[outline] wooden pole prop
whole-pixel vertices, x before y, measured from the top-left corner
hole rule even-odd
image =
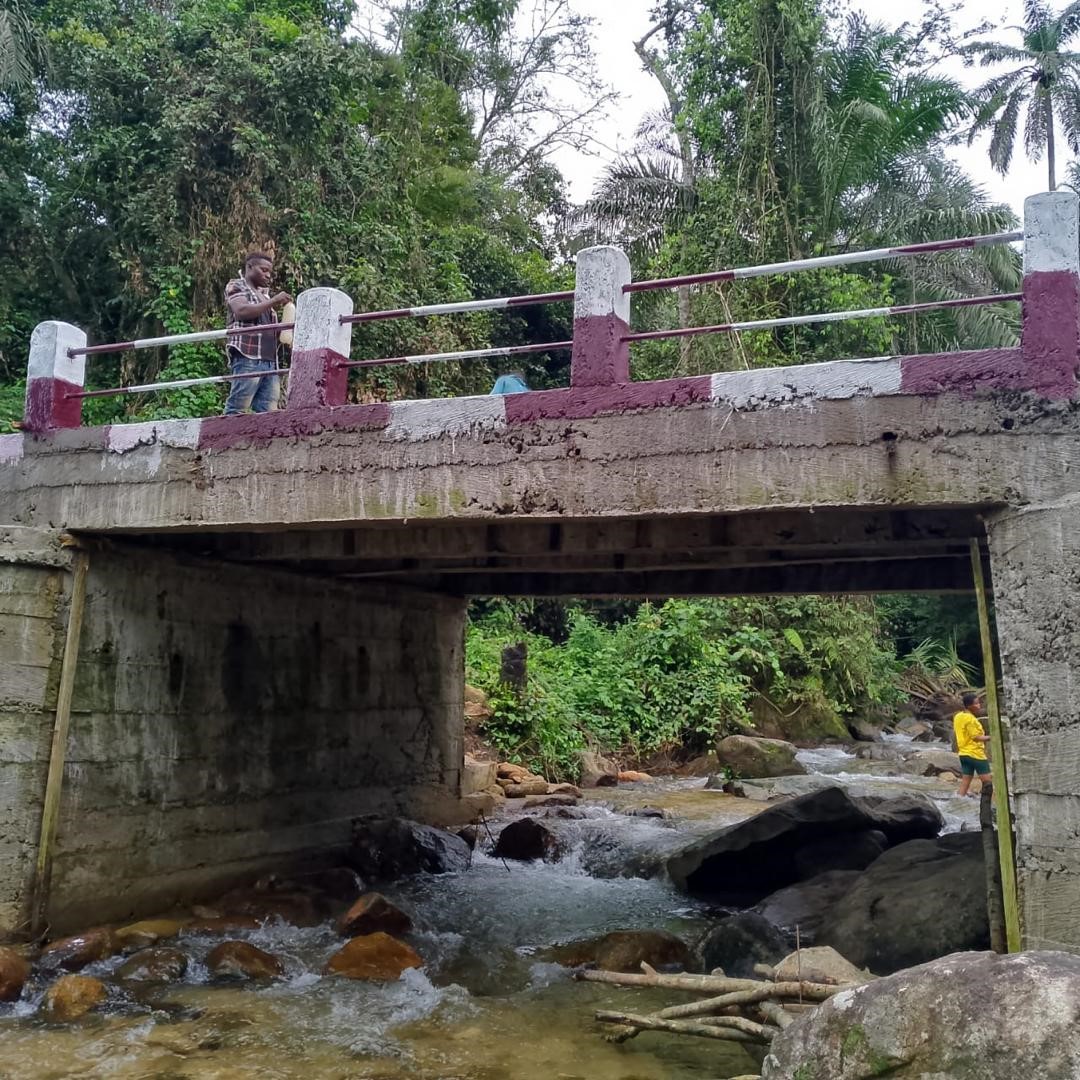
[[[83,550],[74,553],[72,589],[58,692],[54,725],[39,839],[31,916],[31,934],[35,940],[44,933],[52,868],[53,851],[57,828],[76,671],[85,603],[88,554]]]
[[[996,676],[996,665],[990,626],[986,587],[978,538],[971,538],[970,545],[972,567],[978,610],[988,713],[993,759],[992,765],[994,796],[997,815],[997,834],[1008,952],[1019,952],[1021,947],[1016,873],[1013,844],[1013,831],[1009,800],[1004,734],[1000,716]]]

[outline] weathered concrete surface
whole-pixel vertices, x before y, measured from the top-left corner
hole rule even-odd
[[[62,618],[68,576],[65,572],[67,559],[57,537],[26,529],[0,529],[0,937],[23,923],[28,915],[31,883],[42,810],[42,800],[58,680],[63,629]]]
[[[1080,949],[1077,903],[1080,892],[1080,643],[1080,499],[1074,496],[1055,502],[999,512],[988,520],[998,634],[1004,675],[1003,696],[1007,708],[1011,790],[1015,809],[1022,931],[1025,948]]]
[[[373,429],[365,406],[326,410],[322,428],[289,416],[273,424],[298,426],[292,435],[264,439],[238,423],[232,446],[199,450],[199,434],[188,421],[57,432],[50,440],[23,439],[4,448],[10,464],[0,468],[0,494],[11,521],[26,525],[56,524],[92,531],[304,527],[336,523],[633,516],[761,511],[786,508],[988,506],[1052,499],[1069,493],[1080,460],[1075,403],[1039,401],[1010,391],[989,392],[973,401],[959,394],[802,398],[792,405],[779,389],[775,399],[740,410],[719,403],[652,408],[499,427],[486,418],[468,429],[433,435],[430,416],[413,438],[397,437],[387,414]],[[471,404],[449,402],[448,425]]]
[[[49,910],[52,931],[163,909],[178,900],[209,895],[241,878],[331,856],[348,845],[352,818],[374,810],[440,817],[456,810],[461,760],[463,603],[408,590],[320,581],[268,568],[252,569],[135,550],[92,552]],[[64,610],[59,570],[0,563],[0,619],[18,613],[16,647],[2,650],[4,707],[0,715],[0,783],[5,811],[0,851],[0,933],[12,934],[25,919],[51,729]]]

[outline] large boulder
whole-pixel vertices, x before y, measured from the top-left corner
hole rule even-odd
[[[472,794],[485,791],[496,786],[497,776],[497,764],[489,761],[482,761],[465,755],[461,777],[461,795],[465,797]]]
[[[580,788],[592,788],[617,784],[619,769],[617,765],[599,754],[591,751],[582,751],[578,754],[580,773]]]
[[[787,940],[773,924],[759,914],[752,912],[742,912],[723,919],[707,930],[694,946],[694,956],[698,968],[707,973],[718,969],[731,978],[753,978],[755,964],[774,965],[784,958],[790,949]]]
[[[1080,957],[1056,952],[1032,952],[1001,956],[991,953],[963,953],[946,957],[839,993],[774,1037],[760,1073],[762,1080],[866,1080],[886,1076],[893,1080],[986,1080],[990,1078],[1073,1080],[1080,1075]]]
[[[903,770],[918,776],[933,777],[945,772],[960,773],[961,767],[958,755],[950,751],[940,750],[920,750],[906,753],[903,762]]]
[[[721,740],[716,747],[717,756],[722,767],[726,766],[739,777],[748,779],[806,774],[806,770],[795,758],[797,750],[793,744],[781,740],[741,735],[731,735]]]
[[[794,854],[794,867],[800,879],[812,878],[822,872],[822,866],[832,871],[860,871],[867,867],[883,854],[889,845],[886,835],[879,830],[870,829],[861,832],[822,837],[808,842]]]
[[[852,738],[858,741],[873,743],[882,741],[882,731],[881,726],[868,719],[860,717],[849,717],[846,721],[846,726]]]
[[[18,1000],[30,973],[30,965],[17,951],[9,947],[0,946],[0,1002],[10,1002]]]
[[[846,895],[860,875],[858,870],[835,870],[826,872],[774,892],[761,901],[753,910],[787,933],[793,942],[797,931],[801,942],[812,943],[825,916],[842,896]]]
[[[884,834],[890,846],[914,839],[932,839],[940,833],[945,823],[942,813],[934,802],[920,793],[908,792],[891,795],[863,795],[856,798],[856,802],[868,815],[872,821],[872,827]]]
[[[751,713],[755,731],[766,737],[790,741],[804,745],[817,745],[832,740],[846,742],[851,738],[843,720],[832,706],[824,700],[774,703],[768,699],[760,696],[751,701]]]
[[[524,817],[506,826],[502,831],[495,846],[494,854],[499,857],[527,861],[539,859],[554,861],[558,859],[560,854],[560,846],[554,833],[544,825],[532,817]]]
[[[775,966],[773,978],[778,982],[811,982],[835,985],[855,985],[865,983],[873,977],[867,972],[856,967],[829,946],[802,948],[788,955]]]
[[[687,968],[692,962],[691,950],[682,939],[665,931],[630,930],[612,932],[597,938],[556,947],[551,952],[557,962],[568,967],[590,966],[612,972],[640,973],[642,962],[656,968]]]
[[[463,840],[449,832],[404,819],[370,816],[353,821],[352,843],[348,856],[349,865],[366,880],[389,881],[419,873],[441,873],[465,870],[470,862],[470,850]]]
[[[950,834],[935,840],[913,840],[893,848],[874,862],[824,916],[815,940],[818,945],[830,945],[856,965],[878,974],[887,974],[931,960],[951,952],[984,949],[990,944],[986,899],[986,881],[980,832]]]
[[[819,840],[877,830],[886,834],[913,831],[932,837],[941,827],[943,819],[928,800],[908,799],[895,813],[887,812],[879,801],[852,796],[842,787],[831,787],[772,806],[749,819],[693,841],[667,860],[668,873],[677,886],[691,893],[736,906],[750,906],[779,889],[818,873],[837,868],[850,869],[841,847],[834,850],[840,865],[800,866],[799,850]]]

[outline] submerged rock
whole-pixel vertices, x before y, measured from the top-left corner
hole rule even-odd
[[[284,974],[284,966],[276,957],[247,942],[239,941],[225,941],[216,946],[207,957],[206,965],[216,976],[263,980],[279,977]]]
[[[117,943],[111,930],[107,928],[95,928],[80,934],[60,939],[43,948],[39,962],[43,969],[50,970],[61,968],[70,971],[77,971],[93,962],[107,958],[117,953]]]
[[[692,951],[682,939],[665,931],[629,930],[612,932],[602,936],[557,947],[551,951],[558,963],[568,967],[593,966],[601,970],[631,973],[640,973],[643,962],[655,968],[688,968],[692,962]]]
[[[423,967],[423,962],[419,956],[410,946],[383,932],[379,932],[354,938],[330,958],[325,969],[325,974],[334,974],[357,980],[370,981],[395,981],[406,969]]]
[[[931,777],[946,772],[951,772],[957,774],[961,772],[959,756],[951,751],[939,750],[918,750],[905,755],[903,765],[904,771],[921,776]]]
[[[262,925],[258,919],[249,915],[209,915],[194,919],[185,926],[181,932],[184,936],[197,934],[216,935],[232,933],[242,930],[250,930],[259,929]]]
[[[443,830],[404,819],[373,816],[357,819],[353,824],[352,844],[348,856],[351,866],[367,881],[388,881],[423,872],[437,874],[467,869],[470,861],[470,848],[461,838]]]
[[[775,966],[789,951],[788,941],[773,924],[756,912],[742,912],[720,920],[704,934],[694,947],[694,955],[698,969],[707,973],[721,968],[725,975],[735,978],[754,977],[754,965],[761,963]]]
[[[114,931],[115,940],[121,951],[128,951],[148,948],[163,940],[167,940],[178,936],[189,920],[175,919],[155,919],[139,921]]]
[[[720,902],[749,907],[774,892],[820,872],[835,868],[829,865],[806,866],[798,859],[801,849],[824,838],[847,837],[872,830],[898,836],[913,832],[931,836],[941,829],[944,820],[930,801],[906,795],[895,801],[854,797],[841,787],[831,787],[771,806],[752,818],[695,840],[667,860],[668,873],[679,888]],[[833,848],[841,868],[848,868],[842,844]]]
[[[45,993],[40,1009],[41,1015],[46,1019],[53,1022],[68,1022],[78,1019],[104,1003],[107,997],[106,987],[99,979],[80,975],[63,975]]]
[[[277,920],[299,927],[315,927],[323,921],[326,913],[317,895],[307,890],[291,890],[272,888],[236,889],[219,900],[217,907],[227,915],[251,916],[260,924]]]
[[[760,1073],[763,1080],[866,1080],[887,1075],[892,1080],[985,1080],[989,1077],[1050,1080],[1074,1080],[1080,1073],[1080,957],[1056,952],[1032,952],[1001,956],[991,953],[958,953],[839,993],[774,1037]]]
[[[792,744],[781,740],[740,735],[731,735],[720,741],[716,749],[720,764],[733,770],[738,777],[748,779],[805,774],[806,770],[796,759],[796,747]]]
[[[526,817],[513,822],[505,827],[499,835],[494,854],[499,857],[527,861],[542,859],[546,861],[556,861],[561,853],[560,845],[554,833],[534,818]]]
[[[525,799],[523,808],[527,810],[551,807],[572,807],[578,804],[580,798],[569,794],[554,794],[550,795],[533,796]]]
[[[30,964],[16,950],[5,946],[0,946],[0,1002],[12,1002],[18,1000],[30,973]]]
[[[338,920],[337,927],[339,933],[350,937],[382,931],[392,935],[408,933],[412,928],[412,919],[403,911],[379,893],[367,893],[360,897],[346,913]]]
[[[183,978],[187,971],[189,962],[187,956],[178,949],[166,947],[144,949],[131,957],[114,973],[118,979],[135,982],[174,982]]]
[[[950,834],[935,840],[912,840],[890,850],[873,863],[823,917],[815,943],[832,946],[854,964],[878,974],[888,974],[953,952],[987,948],[989,944],[985,873],[980,832]]]

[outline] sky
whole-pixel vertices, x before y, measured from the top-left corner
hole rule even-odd
[[[663,96],[654,79],[642,70],[632,44],[649,28],[648,14],[655,0],[573,0],[574,9],[595,19],[594,47],[601,76],[616,90],[619,100],[609,116],[595,127],[596,155],[563,149],[553,159],[568,180],[574,201],[585,199],[615,150],[629,150],[640,118],[663,105]],[[964,146],[947,150],[996,200],[1006,202],[1020,215],[1025,197],[1047,189],[1046,162],[1031,163],[1018,144],[1008,176],[1002,177],[991,169],[987,158],[988,135],[970,147]],[[988,20],[998,27],[1014,26],[1021,21],[1021,0],[967,0],[955,20],[958,31]],[[863,11],[871,20],[893,26],[904,18],[916,18],[920,7],[891,0],[852,0],[851,8]],[[971,88],[986,80],[994,69],[966,68],[958,59],[944,71]],[[1001,28],[990,35],[997,40],[1017,40],[1010,32]],[[1065,164],[1059,151],[1059,180]]]

